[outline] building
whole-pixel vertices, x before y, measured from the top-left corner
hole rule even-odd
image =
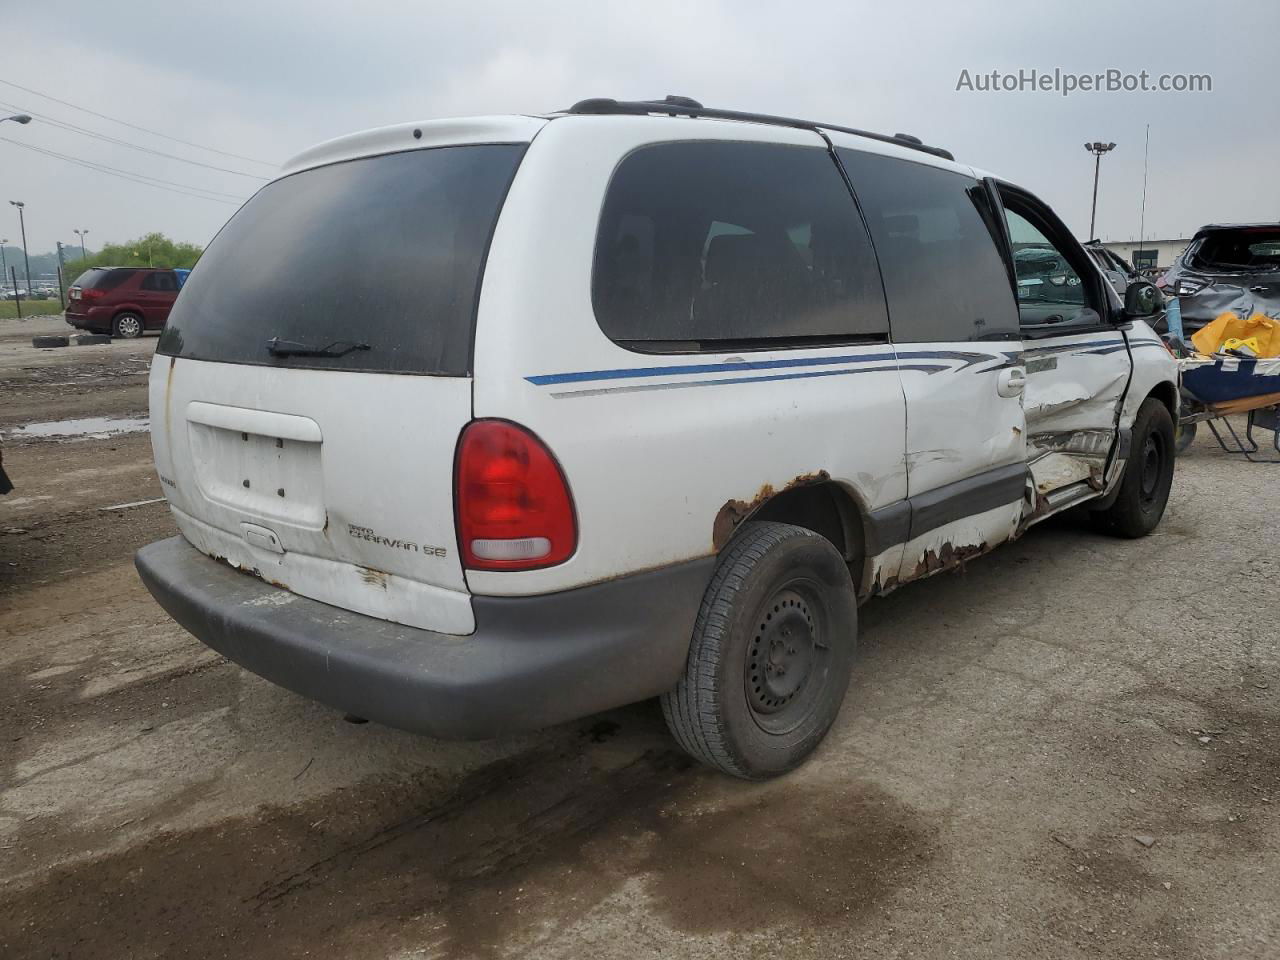
[[[1192,238],[1179,238],[1175,239],[1153,240],[1104,241],[1102,246],[1130,262],[1136,269],[1155,267],[1163,270],[1171,266],[1174,259],[1184,251]]]

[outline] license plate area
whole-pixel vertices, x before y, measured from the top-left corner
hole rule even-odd
[[[196,482],[202,497],[243,517],[275,521],[306,529],[322,530],[326,518],[319,428],[310,420],[273,414],[262,417],[251,416],[257,411],[247,411],[248,417],[224,414],[187,419]],[[223,411],[237,408],[218,408]]]

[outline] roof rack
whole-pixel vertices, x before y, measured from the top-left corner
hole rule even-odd
[[[609,98],[591,98],[577,102],[564,113],[576,115],[640,115],[659,114],[743,121],[812,130],[826,129],[893,144],[920,151],[948,160],[954,160],[953,154],[945,149],[924,144],[918,137],[903,133],[888,135],[832,124],[773,115],[705,107],[699,102],[687,97],[670,95],[662,100],[640,101],[620,101]]]

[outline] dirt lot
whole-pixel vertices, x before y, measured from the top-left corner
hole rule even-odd
[[[0,957],[712,957],[1280,957],[1280,564],[1265,521],[1280,498],[1280,469],[1235,462],[1200,439],[1180,464],[1169,513],[1157,534],[1141,542],[1108,541],[1065,521],[1052,523],[956,574],[913,585],[864,607],[858,673],[832,737],[802,771],[766,786],[741,784],[694,768],[672,748],[652,703],[526,737],[484,744],[446,744],[344,719],[239,670],[172,625],[138,583],[129,560],[135,547],[173,532],[163,503],[106,511],[100,508],[160,496],[144,432],[58,442],[14,433],[22,424],[82,417],[146,415],[145,364],[155,340],[35,352],[28,337],[62,327],[60,321],[0,321],[0,431],[15,492],[0,500]]]

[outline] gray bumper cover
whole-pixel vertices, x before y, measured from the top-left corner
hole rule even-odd
[[[685,666],[694,620],[716,558],[710,557],[557,594],[528,597],[473,597],[476,632],[461,637],[390,623],[291,594],[201,554],[180,536],[141,548],[134,559],[142,580],[163,608],[181,625],[214,650],[279,685],[342,710],[395,727],[447,738],[476,739],[543,727],[657,695],[673,687]]]

